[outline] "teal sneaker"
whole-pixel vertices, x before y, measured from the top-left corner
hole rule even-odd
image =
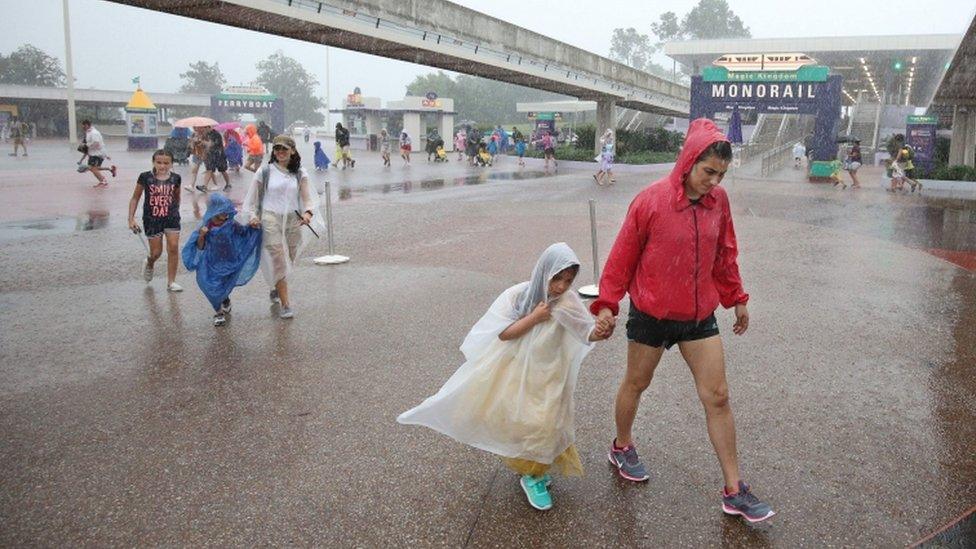
[[[543,511],[551,509],[552,505],[552,499],[547,487],[547,483],[546,476],[536,477],[524,475],[520,479],[520,484],[527,497],[529,503],[533,508]]]

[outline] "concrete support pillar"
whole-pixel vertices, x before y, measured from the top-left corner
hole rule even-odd
[[[962,163],[965,165],[972,166],[976,165],[976,107],[970,107],[970,111],[967,120]]]
[[[367,135],[379,134],[381,127],[381,123],[379,114],[375,113],[370,113],[365,116],[365,130]]]
[[[421,147],[421,120],[420,113],[414,112],[405,112],[403,115],[403,131],[406,131],[412,142],[412,149],[415,151]]]
[[[441,116],[439,133],[444,140],[444,149],[449,152],[454,151],[454,114],[445,114]]]
[[[598,155],[601,151],[601,146],[599,139],[607,128],[615,128],[614,121],[615,108],[616,106],[615,102],[610,100],[598,100],[597,103],[595,132],[594,147],[594,153]]]
[[[971,142],[973,134],[976,128],[971,125],[972,117],[969,108],[956,105],[954,108],[952,124],[952,138],[950,144],[949,161],[949,165],[963,165],[966,161],[966,155],[967,145],[972,148]]]

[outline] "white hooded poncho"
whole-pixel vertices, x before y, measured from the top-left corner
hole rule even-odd
[[[593,347],[588,338],[595,325],[593,318],[576,294],[570,289],[550,303],[552,318],[535,326],[526,334],[516,340],[502,341],[498,337],[506,328],[532,310],[546,296],[549,280],[566,268],[580,263],[567,244],[557,243],[549,247],[542,255],[533,271],[532,280],[518,284],[504,291],[469,332],[460,348],[466,360],[437,393],[397,418],[400,423],[426,426],[466,444],[506,457],[550,464],[574,443],[574,394],[580,363]]]

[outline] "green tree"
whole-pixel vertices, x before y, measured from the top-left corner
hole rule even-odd
[[[202,60],[195,63],[190,63],[188,70],[180,74],[180,78],[184,81],[179,91],[182,93],[192,93],[213,95],[218,93],[224,88],[226,81],[224,76],[217,62],[210,64]]]
[[[751,38],[751,33],[739,17],[732,12],[726,0],[699,0],[699,3],[680,19],[674,12],[664,12],[657,21],[650,24],[651,32],[657,37],[656,47],[660,48],[666,42],[690,39]],[[684,75],[691,75],[691,68],[681,64],[681,70]]]
[[[732,12],[726,0],[700,0],[698,4],[683,17],[681,24],[681,29],[683,36],[693,39],[746,38],[751,38],[751,33],[739,17]]]
[[[257,82],[284,100],[285,120],[286,125],[301,119],[312,126],[324,124],[324,115],[317,110],[325,106],[325,102],[314,94],[314,88],[319,83],[315,77],[304,69],[298,61],[287,56],[280,49],[263,61],[258,62],[256,66],[259,72]]]
[[[651,24],[651,30],[654,35],[658,37],[658,41],[656,45],[659,49],[664,43],[674,41],[680,40],[684,38],[682,29],[675,12],[666,12],[660,16],[660,20]]]
[[[638,69],[644,69],[656,49],[651,44],[648,35],[639,33],[632,27],[626,29],[620,28],[614,29],[611,41],[610,58]]]
[[[25,44],[7,56],[0,55],[0,83],[36,86],[59,87],[66,85],[66,76],[62,69],[59,59],[48,55],[41,50],[29,44]]]
[[[651,44],[649,36],[638,32],[633,28],[619,28],[614,30],[611,40],[610,58],[639,70],[645,71],[662,77],[669,78],[670,74],[665,68],[652,61],[652,57],[656,50],[655,46]]]

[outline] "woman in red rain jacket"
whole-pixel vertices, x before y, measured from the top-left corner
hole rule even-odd
[[[640,482],[650,478],[637,454],[631,432],[641,394],[647,388],[664,351],[676,343],[692,372],[698,394],[706,412],[707,429],[724,476],[723,509],[728,514],[742,515],[751,522],[763,521],[774,514],[768,505],[760,501],[739,477],[733,417],[729,401],[722,344],[714,312],[718,305],[735,309],[736,320],[732,332],[742,335],[748,327],[749,317],[746,306],[749,296],[744,292],[737,264],[737,247],[727,193],[719,185],[733,156],[730,143],[711,120],[698,119],[691,122],[685,143],[671,174],[646,188],[634,198],[602,272],[599,296],[590,309],[604,322],[613,324],[625,292],[631,299],[627,324],[628,349],[627,370],[616,398],[615,413],[617,432],[608,457],[624,479]]]

